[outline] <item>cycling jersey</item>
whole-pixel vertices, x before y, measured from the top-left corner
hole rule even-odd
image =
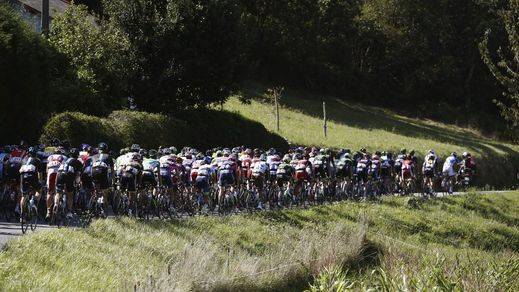
[[[405,159],[402,164],[401,170],[402,174],[402,177],[405,179],[411,178],[413,175],[413,161],[410,159]]]
[[[386,156],[382,156],[381,158],[380,169],[380,173],[383,178],[389,177],[391,175],[391,171],[393,162],[391,159]]]
[[[442,171],[444,175],[449,176],[454,176],[455,174],[454,167],[457,163],[457,158],[453,156],[449,156],[445,161],[443,165]]]
[[[378,179],[379,175],[380,167],[381,163],[378,157],[372,160],[369,169],[369,174],[373,176],[376,179]]]
[[[160,163],[159,160],[150,158],[144,158],[142,164],[143,171],[150,172],[154,173],[158,171],[160,167]]]
[[[20,172],[21,190],[23,193],[28,192],[31,188],[37,191],[41,187],[40,183],[38,179],[38,173],[42,173],[42,162],[37,158],[29,157],[24,160],[19,171]]]
[[[399,173],[401,170],[404,160],[406,156],[403,154],[399,154],[396,159],[394,163],[394,167],[396,172]]]

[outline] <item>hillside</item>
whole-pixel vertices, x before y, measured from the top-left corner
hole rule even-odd
[[[288,91],[280,97],[280,134],[294,144],[322,146],[357,150],[364,146],[370,151],[381,150],[398,151],[402,148],[413,149],[422,157],[428,149],[434,149],[439,155],[444,157],[455,150],[459,154],[467,150],[478,158],[480,166],[480,185],[489,185],[493,187],[516,185],[515,177],[519,164],[519,145],[512,145],[488,138],[473,130],[426,120],[408,118],[385,109],[347,102],[337,98],[325,97],[328,121],[328,134],[326,139],[323,133],[322,106],[317,97],[293,91]],[[251,100],[250,104],[241,103],[238,97],[234,97],[225,103],[223,108],[261,123],[269,130],[276,133],[276,122],[273,102],[266,102],[264,94],[266,88],[259,85],[250,86],[241,94]]]
[[[58,229],[25,236],[10,242],[4,251],[0,252],[0,290],[103,290],[143,288],[193,290],[226,290],[250,288],[256,290],[299,290],[307,288],[316,276],[327,268],[339,267],[347,281],[355,288],[380,287],[385,284],[420,290],[435,287],[471,290],[502,290],[517,291],[519,287],[519,191],[499,194],[478,195],[474,194],[423,201],[413,198],[384,197],[379,203],[345,202],[311,208],[220,217],[197,217],[179,221],[165,222],[161,221],[143,222],[125,218],[95,221],[89,229]]]

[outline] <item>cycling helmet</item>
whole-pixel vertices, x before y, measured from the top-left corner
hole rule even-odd
[[[216,157],[222,157],[223,156],[223,152],[220,150],[219,149],[216,153]]]
[[[140,149],[139,152],[140,155],[143,156],[147,156],[148,154],[148,152],[144,149]]]
[[[415,152],[415,150],[411,150],[409,153],[410,156],[414,156]]]
[[[462,153],[462,156],[465,158],[471,155],[469,154],[471,153],[469,153],[465,151],[465,152]]]
[[[100,144],[99,142],[98,149],[98,150],[104,152],[108,151],[108,145],[106,143],[102,142]]]
[[[166,155],[171,155],[172,153],[170,149],[168,148],[164,148],[163,150],[163,154]]]
[[[31,157],[35,157],[37,154],[37,149],[34,147],[29,147],[28,152]]]
[[[432,149],[431,149],[427,151],[429,152],[427,153],[435,155],[435,151]]]
[[[383,154],[379,151],[377,151],[376,150],[375,155],[380,156]]]
[[[28,144],[26,141],[22,140],[19,145],[20,148],[23,149],[27,149],[29,145]]]
[[[204,158],[204,160],[206,164],[210,164],[212,161],[211,157],[207,156]]]
[[[200,153],[197,153],[195,157],[196,157],[197,160],[201,160],[205,157],[204,156],[203,154],[199,152]]]
[[[345,149],[344,152],[347,153],[351,153],[351,150],[349,149]]]
[[[404,148],[402,148],[400,152],[402,154],[406,154],[407,150]]]
[[[62,154],[64,153],[64,149],[60,146],[56,147],[54,150],[54,154]]]
[[[267,158],[265,154],[261,154],[260,159],[262,161],[266,161]]]
[[[71,148],[69,151],[69,153],[70,157],[74,157],[74,158],[78,156],[78,149],[76,148]]]
[[[324,155],[326,154],[326,149],[325,148],[321,148],[319,151],[319,154]]]
[[[157,151],[153,149],[151,149],[150,151],[149,149],[148,156],[149,158],[156,159],[157,157]]]
[[[366,153],[367,152],[366,148],[361,148],[360,151],[362,153]]]
[[[291,159],[290,155],[286,154],[283,156],[283,162],[288,163],[290,163]]]
[[[177,148],[173,146],[172,146],[170,148],[169,146],[169,150],[172,151],[170,152],[176,154],[177,152]]]
[[[252,149],[248,148],[246,149],[245,149],[244,153],[248,155],[252,155]]]
[[[297,160],[301,160],[303,157],[304,156],[300,153],[296,153],[295,155],[295,159]]]
[[[386,151],[382,151],[381,155],[383,156],[387,156],[388,153]]]
[[[456,152],[452,152],[451,155],[451,156],[456,157],[457,157],[457,153]]]
[[[122,148],[119,153],[120,155],[124,155],[124,154],[128,153],[128,148]]]

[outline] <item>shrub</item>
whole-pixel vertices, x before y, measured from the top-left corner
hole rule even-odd
[[[154,148],[161,145],[192,146],[205,149],[217,146],[249,145],[255,147],[275,147],[284,150],[288,147],[287,142],[282,138],[267,131],[260,123],[245,119],[238,115],[230,112],[209,110],[186,112],[175,118],[159,114],[124,110],[112,112],[106,119],[75,112],[66,112],[53,116],[44,127],[40,141],[47,143],[53,138],[66,139],[70,141],[73,146],[82,143],[96,144],[101,141],[106,141],[115,150],[136,143],[146,148]]]

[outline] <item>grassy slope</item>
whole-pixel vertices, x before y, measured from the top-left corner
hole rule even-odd
[[[122,288],[130,289],[141,279],[141,286],[151,285],[155,288],[203,289],[212,288],[226,289],[245,288],[284,290],[290,287],[300,289],[325,267],[339,265],[344,269],[349,269],[348,278],[356,281],[358,287],[376,287],[381,281],[371,270],[382,271],[397,283],[402,282],[402,274],[409,281],[431,287],[441,280],[470,289],[490,289],[507,287],[512,290],[519,290],[519,191],[505,194],[453,197],[424,202],[407,198],[384,198],[381,203],[364,203],[346,202],[336,205],[322,206],[304,210],[291,210],[224,217],[199,217],[177,222],[138,222],[127,219],[98,221],[86,230],[54,230],[31,235],[12,241],[0,255],[0,290],[12,290],[41,288],[55,290],[92,290]],[[152,283],[145,284],[148,275],[154,275]],[[479,273],[486,275],[483,282]],[[362,239],[365,231],[368,240]]]
[[[515,173],[519,164],[519,145],[512,145],[489,139],[472,130],[425,120],[407,118],[383,109],[347,103],[342,100],[327,97],[326,102],[328,121],[328,138],[323,137],[322,104],[315,99],[296,92],[288,91],[281,98],[280,121],[281,126],[279,134],[295,144],[310,145],[320,145],[329,147],[348,148],[355,150],[365,147],[370,151],[387,149],[395,151],[402,148],[413,149],[422,155],[429,149],[434,149],[443,156],[453,151],[460,153],[467,150],[476,155],[481,163],[481,177],[485,178],[484,184],[499,186],[512,184]],[[224,109],[238,113],[250,119],[258,121],[271,131],[276,132],[274,109],[273,105],[260,101],[265,89],[257,85],[251,87],[242,94],[253,98],[251,104],[242,104],[236,97],[231,99],[224,105]],[[496,162],[501,165],[500,169],[495,169]]]

